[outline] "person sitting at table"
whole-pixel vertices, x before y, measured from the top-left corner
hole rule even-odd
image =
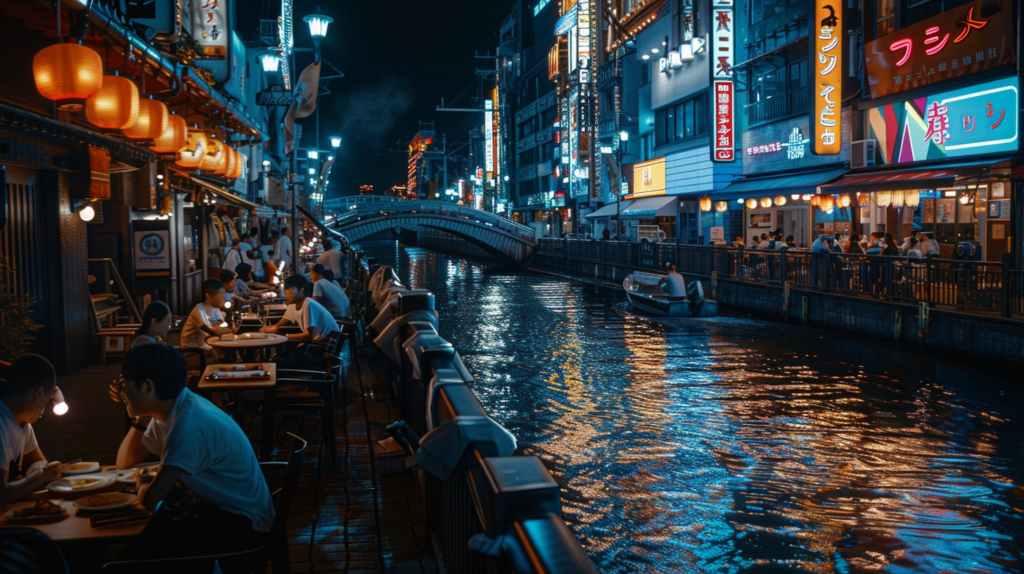
[[[350,313],[350,302],[343,289],[336,283],[327,278],[327,274],[332,274],[331,270],[325,268],[323,264],[318,263],[311,269],[311,277],[313,284],[313,298],[323,306],[336,317],[347,318]]]
[[[225,289],[225,302],[231,302],[233,306],[237,304],[244,304],[250,302],[251,300],[244,288],[246,284],[238,279],[237,273],[225,269],[221,271],[219,278]]]
[[[47,483],[60,477],[61,469],[59,463],[48,463],[37,443],[32,424],[37,421],[57,390],[55,371],[49,361],[38,355],[29,354],[21,357],[0,370],[0,411],[0,505],[4,505],[18,500]]]
[[[275,264],[275,253],[273,249],[266,251],[267,259],[263,266],[264,272],[264,281],[268,283],[274,283],[278,280],[277,277],[278,268]]]
[[[193,309],[182,328],[181,337],[181,348],[194,347],[202,348],[206,351],[208,363],[219,361],[219,354],[214,348],[206,343],[206,338],[230,333],[231,329],[226,324],[221,311],[226,301],[226,290],[224,284],[216,279],[208,279],[202,283],[201,288],[204,300]]]
[[[163,345],[146,345],[128,351],[122,361],[120,391],[122,400],[133,423],[118,450],[116,462],[118,470],[130,468],[152,454],[159,457],[161,466],[155,477],[137,478],[138,499],[147,510],[154,511],[162,503],[172,506],[187,496],[175,486],[180,482],[195,502],[194,508],[170,524],[152,524],[145,538],[126,550],[131,557],[154,558],[242,551],[262,545],[275,514],[270,492],[253,450],[246,435],[234,420],[211,402],[186,389],[186,362],[179,350]]]
[[[311,349],[307,343],[314,341],[320,341],[331,333],[341,331],[336,320],[326,308],[315,300],[309,297],[311,290],[309,281],[304,275],[292,275],[284,281],[284,292],[288,306],[282,319],[275,324],[263,329],[266,333],[277,333],[284,325],[297,324],[301,332],[286,335],[290,340],[284,351],[274,358],[274,362],[285,368],[313,369],[318,367],[322,361],[325,350],[321,348]]]
[[[142,345],[163,342],[170,330],[172,317],[169,307],[161,301],[152,301],[143,312],[141,324],[135,335],[130,348],[134,348]]]
[[[253,266],[244,263],[238,265],[234,271],[237,275],[236,286],[240,289],[239,294],[249,297],[250,291],[266,291],[274,288],[272,286],[255,280]]]

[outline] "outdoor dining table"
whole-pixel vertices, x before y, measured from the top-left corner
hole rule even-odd
[[[91,527],[90,516],[97,513],[86,512],[74,506],[74,501],[85,496],[107,492],[121,491],[126,485],[116,482],[110,487],[61,500],[59,505],[66,510],[67,517],[55,521],[38,523],[12,522],[5,517],[6,512],[25,504],[16,502],[0,508],[0,528],[9,527],[29,527],[39,530],[58,543],[85,542],[103,544],[126,542],[141,537],[151,519],[109,526]],[[55,502],[62,497],[55,493],[35,494],[29,496],[34,500],[45,498]],[[113,466],[103,466],[100,473],[115,473],[117,468]],[[128,508],[132,510],[143,510],[141,504],[137,502]]]
[[[263,391],[263,406],[260,459],[268,462],[273,454],[274,430],[274,414],[277,365],[271,362],[259,362],[257,370],[267,371],[268,378],[234,378],[210,379],[213,373],[226,371],[230,373],[233,368],[251,366],[246,364],[217,364],[208,366],[203,374],[198,385],[199,393],[208,398],[214,392],[231,392],[233,401],[232,416],[244,430],[244,408],[243,391]]]
[[[246,333],[238,335],[228,335],[206,339],[207,343],[213,347],[227,351],[234,351],[238,361],[248,361],[257,350],[284,344],[289,340],[286,336],[268,333],[258,333]]]

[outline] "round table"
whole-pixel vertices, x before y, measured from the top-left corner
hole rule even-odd
[[[288,341],[288,337],[281,335],[266,333],[246,333],[235,336],[230,336],[226,339],[222,337],[214,337],[207,339],[207,343],[213,347],[227,351],[232,349],[239,357],[240,361],[247,361],[251,360],[251,354],[260,349],[284,344]],[[247,354],[245,358],[240,357],[243,354]]]

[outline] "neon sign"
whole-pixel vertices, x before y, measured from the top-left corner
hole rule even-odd
[[[714,139],[712,149],[712,160],[718,162],[727,162],[735,160],[735,126],[733,72],[734,59],[733,16],[733,0],[712,0],[712,48],[711,65],[712,95],[712,112],[714,131]]]
[[[550,0],[540,0],[536,6],[534,7],[533,14],[535,17],[538,16],[539,12],[545,8],[550,2]]]
[[[494,172],[494,153],[493,130],[493,100],[487,99],[485,102],[485,116],[484,120],[485,142],[485,166],[487,172]]]
[[[1018,143],[1018,125],[1019,93],[1017,77],[1013,77],[967,88],[941,93],[932,96],[882,106],[868,111],[868,124],[870,136],[878,141],[883,160],[887,165],[1009,151],[1016,151]]]
[[[814,101],[812,116],[814,139],[811,150],[818,155],[839,155],[841,147],[838,107],[841,101],[842,69],[842,14],[843,4],[834,0],[815,0],[815,27],[812,31],[812,48],[816,55],[811,57],[814,61],[814,75],[815,81],[812,86]]]

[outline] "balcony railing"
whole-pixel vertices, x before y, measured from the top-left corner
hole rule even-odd
[[[788,116],[808,110],[810,103],[810,89],[805,87],[791,92],[759,101],[746,106],[747,122],[748,126]]]

